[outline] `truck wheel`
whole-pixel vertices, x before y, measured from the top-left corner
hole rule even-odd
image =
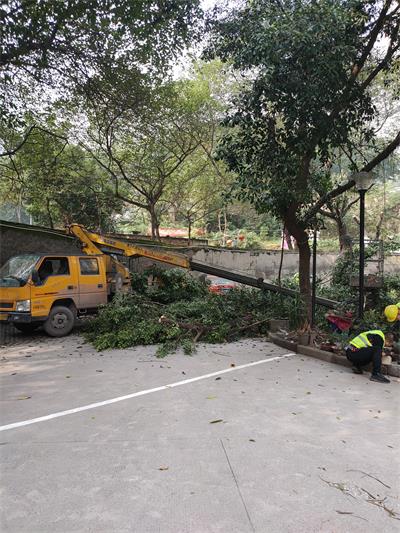
[[[39,328],[40,324],[41,323],[32,323],[28,324],[14,324],[14,327],[19,331],[25,334],[30,334],[32,333]]]
[[[70,308],[63,306],[56,306],[52,308],[48,317],[44,324],[44,329],[46,333],[50,336],[55,337],[61,337],[69,334],[73,328],[75,320],[75,316],[73,312]]]

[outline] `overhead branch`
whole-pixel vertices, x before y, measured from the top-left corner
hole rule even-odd
[[[352,188],[355,184],[355,180],[350,180],[347,182],[340,185],[320,198],[310,209],[304,218],[304,223],[310,221],[320,210],[326,203]],[[378,154],[368,163],[360,171],[368,172],[370,171],[383,161],[400,146],[400,130],[395,138]]]
[[[383,161],[400,146],[400,130],[394,139],[374,158],[362,168],[362,171],[370,171]]]
[[[37,126],[33,125],[28,128],[28,129],[23,138],[17,146],[12,149],[8,150],[4,152],[0,153],[0,157],[5,157],[15,155],[15,154],[18,150],[22,148],[22,147],[27,141],[29,137],[32,132],[36,127]]]
[[[396,52],[400,49],[399,34],[400,23],[397,23],[385,56],[378,64],[369,74],[361,85],[362,90],[366,89],[381,71],[386,68],[390,61],[393,57]]]
[[[364,66],[379,36],[383,29],[387,19],[392,0],[385,0],[383,7],[371,31],[367,38],[367,43],[359,59],[355,61],[351,69],[350,75],[348,79],[342,95],[340,97],[330,113],[326,115],[325,119],[321,127],[316,130],[310,141],[309,154],[312,154],[315,148],[326,133],[333,125],[335,121],[348,104],[348,99],[353,86]],[[365,82],[362,86],[364,91],[368,85]],[[387,61],[385,57],[386,62],[393,56],[390,52]],[[375,78],[373,76],[368,84]],[[389,43],[389,49],[392,47]]]
[[[384,4],[378,18],[375,23],[368,37],[368,40],[359,60],[354,63],[351,73],[350,82],[353,82],[357,77],[364,65],[376,42],[380,33],[384,26],[388,12],[392,3],[392,0],[385,0]]]

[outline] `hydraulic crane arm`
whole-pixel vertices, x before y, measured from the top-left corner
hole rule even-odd
[[[299,293],[294,290],[272,284],[258,278],[241,274],[237,272],[227,270],[223,268],[209,265],[191,260],[183,254],[163,251],[151,250],[129,244],[95,233],[88,232],[84,227],[78,224],[73,224],[68,228],[69,232],[80,240],[84,253],[91,255],[103,254],[101,247],[120,251],[126,256],[140,256],[145,257],[180,267],[222,277],[243,284],[259,288],[292,297],[296,297]],[[338,302],[323,298],[317,297],[316,300],[318,304],[331,308],[338,307]]]
[[[81,243],[84,253],[91,255],[103,254],[102,247],[106,247],[112,251],[119,251],[125,256],[129,257],[134,256],[139,256],[148,258],[170,264],[179,267],[190,269],[190,260],[183,254],[153,250],[137,246],[87,231],[84,227],[78,224],[73,224],[68,227],[69,233],[75,236]]]

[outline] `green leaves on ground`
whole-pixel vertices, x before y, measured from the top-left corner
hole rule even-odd
[[[180,346],[187,355],[194,351],[195,342],[199,340],[214,343],[229,341],[248,336],[253,336],[267,332],[269,318],[276,317],[286,318],[290,316],[293,326],[300,315],[300,307],[291,299],[256,289],[237,289],[222,295],[209,293],[205,285],[188,274],[178,269],[164,270],[153,269],[145,273],[145,276],[158,274],[159,278],[158,285],[146,286],[139,275],[133,275],[134,292],[130,295],[121,295],[110,304],[102,309],[96,318],[89,323],[86,335],[98,350],[110,348],[125,348],[139,345],[160,344],[156,356],[163,357]]]

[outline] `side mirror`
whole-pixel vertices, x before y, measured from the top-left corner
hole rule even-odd
[[[36,285],[40,283],[40,278],[37,270],[33,270],[31,274],[31,279],[33,283],[34,284]]]

